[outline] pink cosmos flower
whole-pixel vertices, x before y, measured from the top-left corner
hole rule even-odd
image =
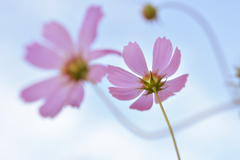
[[[153,87],[155,87],[161,102],[174,95],[175,92],[178,92],[184,87],[187,80],[188,74],[185,74],[181,76],[171,80],[166,80],[176,72],[180,64],[180,60],[181,56],[180,51],[177,47],[172,57],[172,53],[173,50],[171,42],[165,38],[158,38],[155,43],[153,51],[153,58],[152,71],[149,71],[143,54],[140,47],[136,42],[132,43],[130,42],[123,50],[123,58],[126,64],[130,70],[141,77],[141,78],[129,72],[118,67],[113,66],[109,65],[108,79],[115,87],[109,87],[109,91],[112,95],[114,97],[120,100],[130,100],[135,98],[142,94],[130,107],[132,109],[136,109],[141,111],[150,109],[153,104],[153,97],[152,93],[154,93]],[[158,102],[155,95],[155,103],[159,103]]]
[[[90,64],[90,61],[111,53],[114,54],[121,55],[121,53],[117,51],[108,49],[98,50],[91,50],[90,47],[96,37],[97,27],[99,22],[103,15],[99,7],[91,6],[87,11],[78,39],[78,43],[74,44],[73,43],[70,36],[66,29],[61,25],[55,22],[48,23],[44,27],[43,34],[44,38],[48,41],[51,47],[48,47],[38,43],[34,43],[27,47],[26,60],[36,66],[47,70],[56,69],[60,71],[59,75],[31,86],[25,89],[21,92],[21,96],[26,102],[30,102],[38,100],[42,98],[45,99],[45,103],[40,107],[40,114],[44,117],[54,117],[59,113],[63,106],[70,105],[73,107],[79,107],[84,97],[84,90],[83,86],[84,82],[88,81],[94,84],[100,82],[102,77],[106,75],[108,67],[97,64]]]

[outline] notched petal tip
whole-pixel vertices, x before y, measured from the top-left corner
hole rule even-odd
[[[163,38],[159,37],[157,38],[155,42],[160,41],[164,42],[165,41],[170,42],[172,44],[170,40],[171,39],[168,39],[164,36]]]
[[[135,41],[133,42],[129,42],[126,46],[125,44],[124,49],[129,49],[127,48],[133,45],[138,45],[139,47],[139,44]]]
[[[102,16],[103,14],[101,7],[102,6],[95,5],[91,5],[88,9],[88,11],[95,11],[101,14]]]

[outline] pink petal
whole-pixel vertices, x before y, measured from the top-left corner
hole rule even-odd
[[[144,77],[144,76],[149,74],[146,62],[142,51],[138,44],[136,42],[132,43],[131,42],[126,46],[124,47],[123,52],[123,57],[126,64],[133,72]]]
[[[169,86],[165,89],[171,92],[179,92],[184,86],[185,88],[185,84],[187,80],[188,74],[185,74],[172,80],[167,81],[165,84],[167,86]]]
[[[100,82],[103,76],[105,76],[107,72],[108,68],[106,66],[98,65],[92,65],[90,66],[89,67],[89,71],[87,79],[91,82],[94,83]]]
[[[53,22],[49,23],[44,26],[43,35],[45,38],[51,42],[62,51],[69,53],[72,51],[73,44],[70,36],[67,30],[61,25],[56,22]]]
[[[144,95],[148,92],[146,91],[129,107],[132,109],[136,109],[141,111],[148,110],[152,107],[153,103],[153,98],[152,94],[146,95]]]
[[[65,79],[59,76],[58,77],[54,77],[52,78],[41,82],[33,85],[25,89],[21,92],[21,97],[22,97],[24,101],[29,102],[35,101],[44,97],[47,97],[61,84]]]
[[[39,109],[40,113],[43,117],[47,117],[48,116],[53,118],[54,117],[58,114],[64,105],[65,105],[66,101],[67,98],[70,93],[72,85],[66,85],[58,88],[55,92],[51,94],[51,96],[47,98],[45,104]]]
[[[154,45],[153,54],[153,60],[152,69],[153,73],[160,72],[167,66],[169,62],[172,55],[172,51],[173,51],[171,42],[165,38],[165,37],[161,39],[160,36],[156,41]]]
[[[158,94],[159,97],[161,102],[165,101],[165,100],[171,96],[176,95],[171,92],[165,89],[166,90],[159,91]],[[154,94],[155,102],[156,103],[158,103],[158,101],[155,95]]]
[[[88,9],[84,19],[82,27],[80,31],[79,38],[79,45],[80,49],[87,50],[92,43],[96,37],[97,27],[100,20],[103,16],[103,14],[100,7],[92,6],[89,8]]]
[[[109,54],[113,54],[120,55],[121,57],[121,53],[117,51],[113,50],[106,49],[104,50],[96,50],[89,52],[87,56],[88,58],[86,59],[91,60],[96,59],[106,55]]]
[[[69,96],[68,103],[69,104],[74,107],[77,107],[78,108],[82,102],[84,97],[84,92],[83,83],[81,82],[79,83],[78,83],[74,85],[73,86],[73,90],[72,88],[71,92]]]
[[[160,71],[159,75],[163,75],[165,74],[167,75],[163,78],[167,78],[173,75],[177,70],[180,64],[181,54],[180,55],[180,51],[177,47],[172,58],[170,62],[166,68],[161,72]]]
[[[141,90],[134,88],[123,88],[109,87],[109,91],[112,95],[114,97],[120,100],[129,100],[133,99],[137,97],[141,94],[143,90]]]
[[[109,65],[108,66],[108,74],[107,78],[109,81],[109,82],[118,87],[129,88],[133,87],[137,88],[142,86],[142,85],[138,77],[127,71],[118,67],[113,66]]]
[[[61,67],[61,63],[62,61],[60,56],[53,51],[47,48],[40,44],[36,43],[33,44],[27,47],[27,52],[25,57],[27,61],[28,61],[32,64],[39,67],[46,69],[54,69],[59,68]]]

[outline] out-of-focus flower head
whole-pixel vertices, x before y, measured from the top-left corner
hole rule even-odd
[[[145,20],[156,20],[157,18],[157,7],[156,9],[153,5],[149,4],[148,4],[144,5],[144,6],[142,10],[142,12],[143,16],[147,19]]]
[[[88,81],[94,84],[100,82],[102,77],[106,75],[108,67],[98,64],[91,64],[88,62],[108,54],[114,54],[121,55],[121,53],[117,51],[108,49],[96,50],[91,50],[90,47],[96,37],[98,23],[103,16],[100,7],[92,6],[87,10],[79,36],[76,44],[73,43],[69,34],[65,28],[58,23],[54,22],[49,23],[44,26],[43,33],[44,38],[51,44],[51,47],[45,46],[36,42],[28,46],[25,58],[28,62],[38,67],[49,70],[55,69],[60,71],[59,75],[36,84],[25,89],[20,93],[23,100],[27,102],[31,102],[44,98],[45,102],[40,108],[40,114],[44,117],[55,117],[65,105],[70,105],[73,107],[79,107],[83,100],[84,96],[84,82]]]
[[[152,93],[156,90],[159,97],[162,102],[171,96],[175,95],[174,93],[180,91],[184,87],[187,80],[188,74],[185,74],[181,76],[171,80],[167,80],[167,78],[171,77],[177,70],[180,64],[180,60],[181,56],[180,51],[177,47],[172,57],[172,53],[173,50],[171,42],[165,38],[158,38],[155,43],[153,51],[153,58],[152,71],[149,71],[142,51],[138,44],[136,42],[132,43],[130,42],[123,50],[123,58],[126,64],[131,71],[135,73],[133,74],[129,72],[118,67],[113,66],[109,65],[108,79],[115,87],[109,87],[109,91],[112,95],[114,97],[120,100],[130,100],[138,97],[142,92],[142,95],[129,107],[132,109],[136,109],[141,111],[150,109],[153,104],[153,97]],[[155,103],[158,103],[156,96],[155,97]],[[139,77],[134,74],[141,76]]]
[[[237,74],[236,74],[239,79],[240,77],[240,68],[236,68],[237,72]]]

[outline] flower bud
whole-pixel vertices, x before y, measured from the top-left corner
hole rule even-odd
[[[153,20],[157,18],[157,9],[153,6],[150,4],[146,4],[143,8],[142,12],[144,17],[148,20]]]
[[[240,68],[237,68],[237,77],[240,78]]]

